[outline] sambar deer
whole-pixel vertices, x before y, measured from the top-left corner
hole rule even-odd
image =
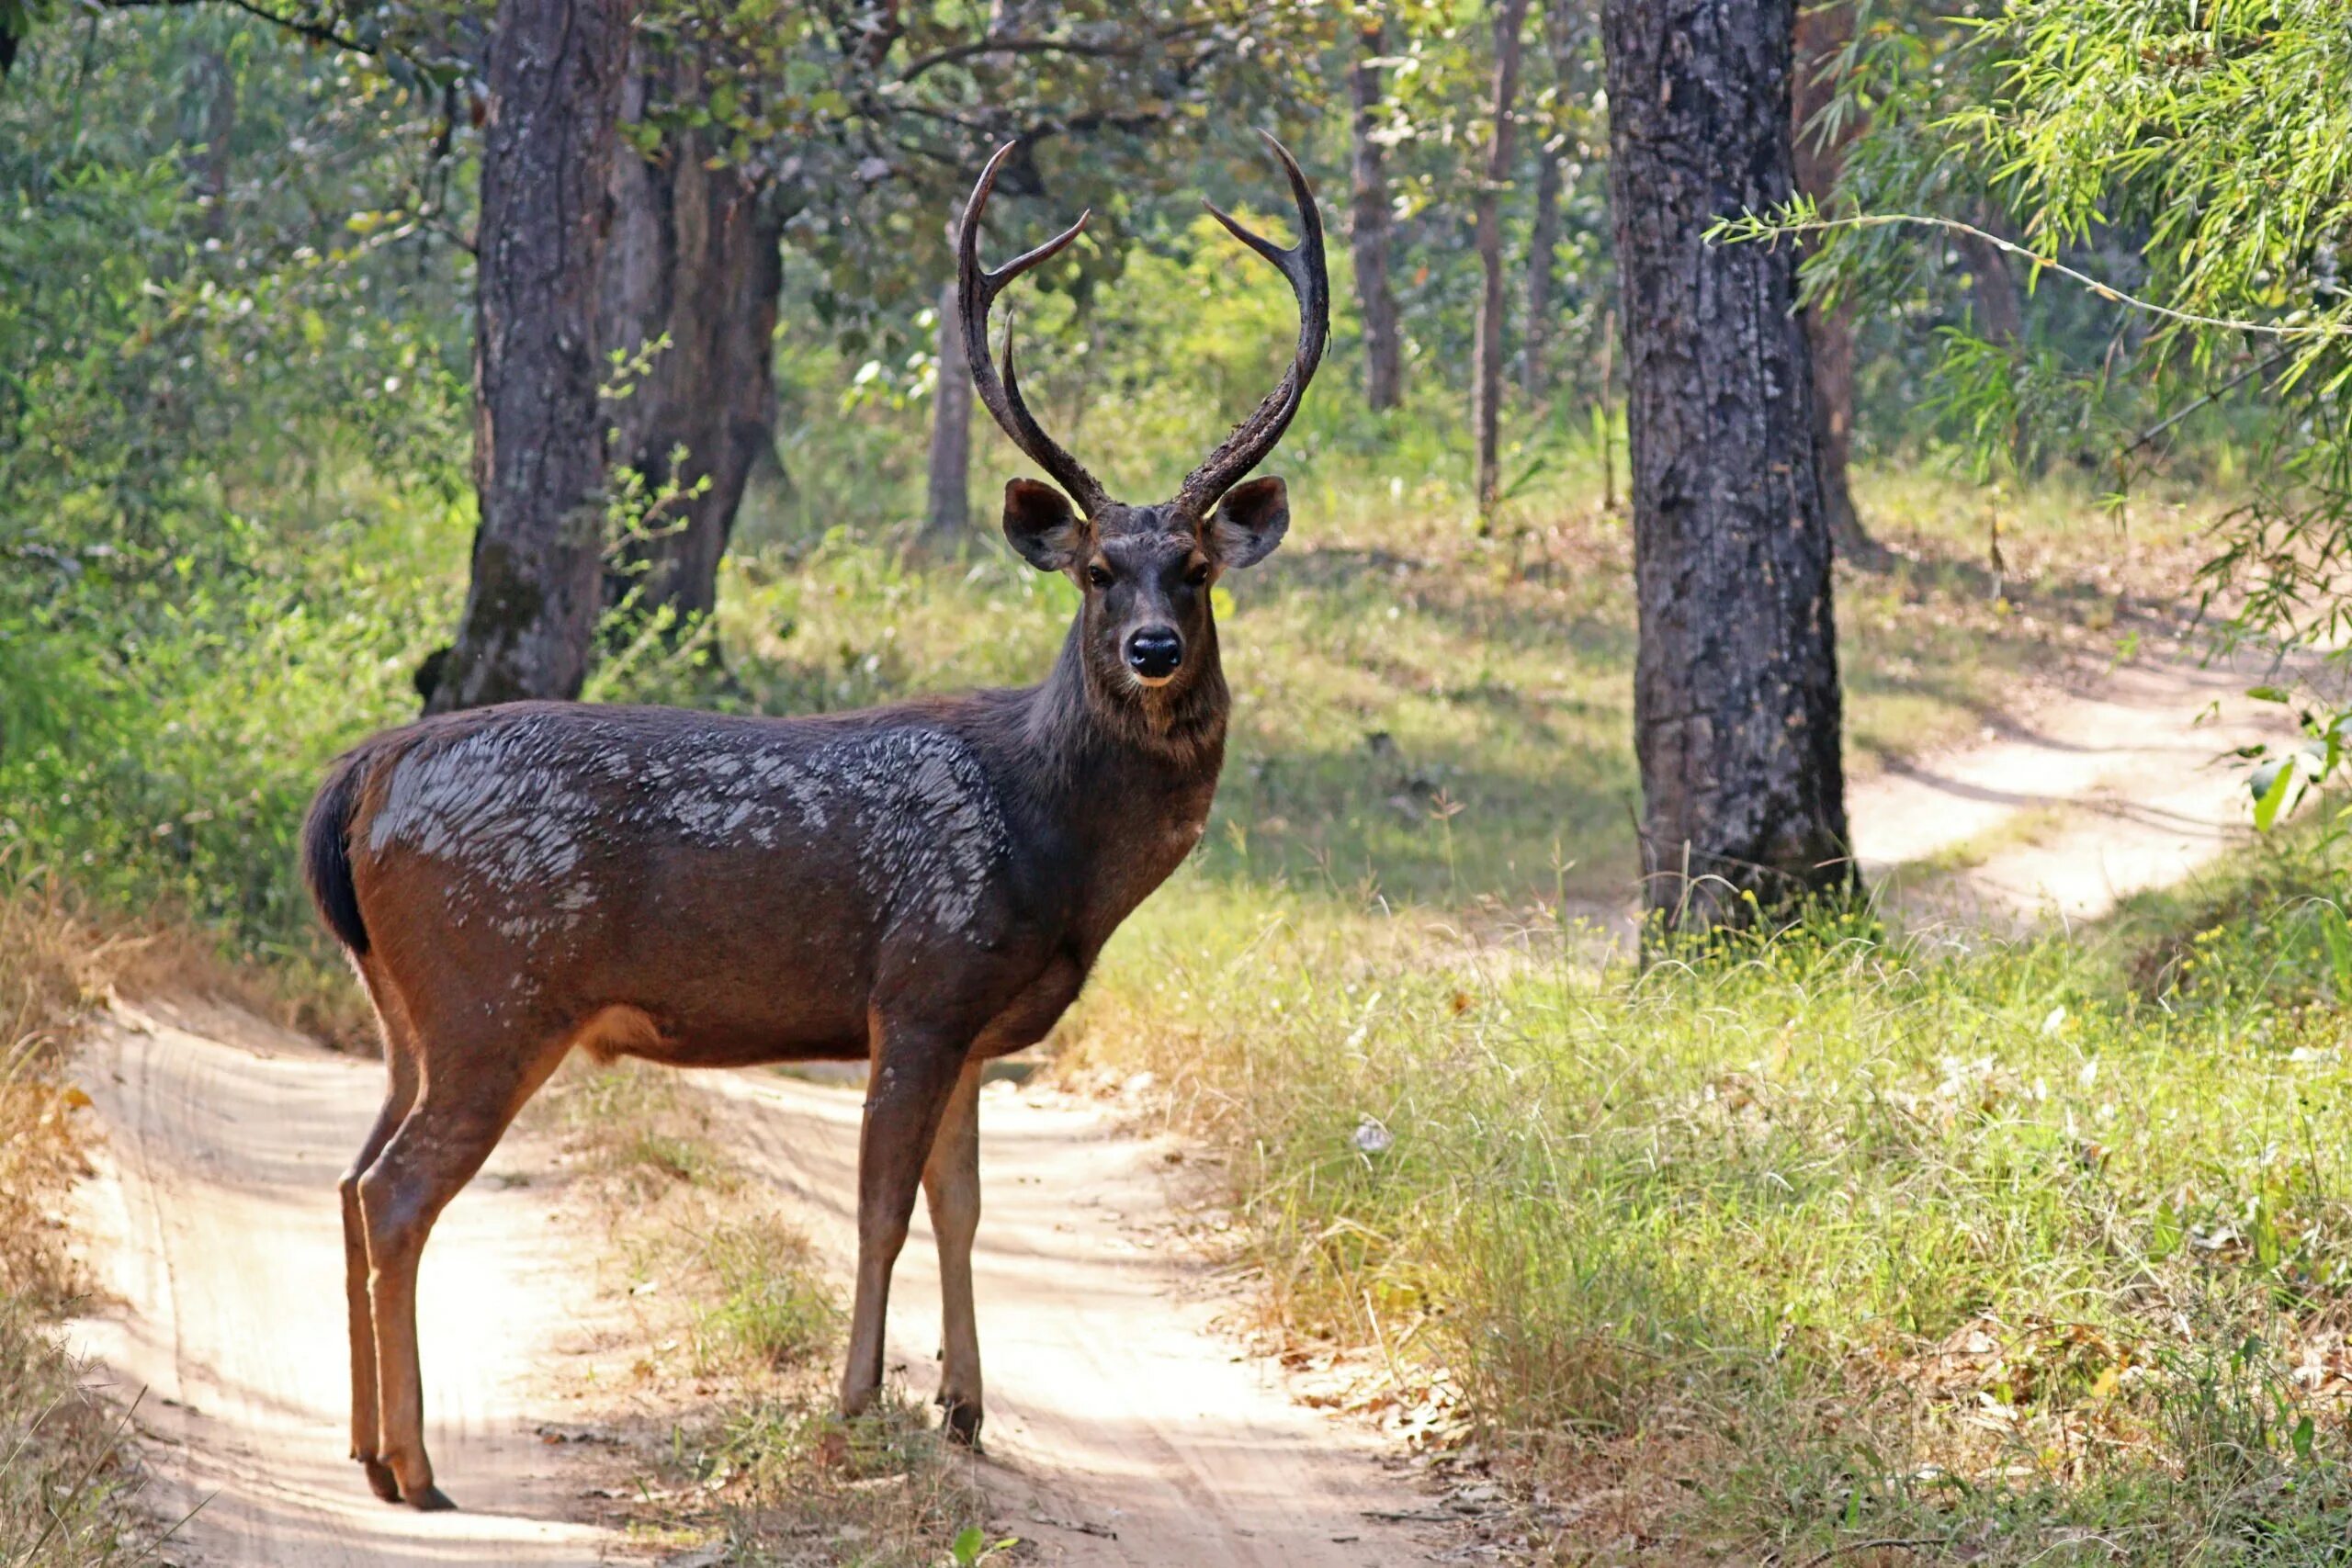
[[[353,1450],[382,1499],[446,1508],[424,1442],[414,1301],[419,1254],[440,1211],[479,1169],[521,1106],[573,1048],[686,1067],[856,1058],[870,1064],[859,1155],[858,1258],[842,1410],[854,1416],[872,1401],[883,1376],[886,1298],[919,1182],[927,1190],[940,1252],[945,1339],[940,1402],[953,1436],[978,1438],[982,1393],[969,1258],[978,1215],[977,1098],[982,1063],[1041,1040],[1077,995],[1113,930],[1184,859],[1201,836],[1220,772],[1229,705],[1209,592],[1221,571],[1261,561],[1284,536],[1289,512],[1281,479],[1245,480],[1291,423],[1326,345],[1328,287],[1319,214],[1298,164],[1270,135],[1296,205],[1298,237],[1285,249],[1209,210],[1290,281],[1301,311],[1294,362],[1280,383],[1163,504],[1124,504],[1039,427],[1020,395],[1009,332],[1000,378],[988,355],[988,313],[1006,285],[1069,246],[1087,220],[992,272],[978,261],[977,231],[1010,144],[979,175],[958,234],[959,310],[978,393],[1006,434],[1057,483],[1010,482],[1001,526],[1025,561],[1075,581],[1082,602],[1053,670],[1041,685],[803,718],[740,718],[673,709],[526,702],[437,716],[369,738],[334,763],[305,823],[304,870],[325,920],[356,964],[380,1019],[390,1088],[379,1117],[341,1185],[353,1369]]]

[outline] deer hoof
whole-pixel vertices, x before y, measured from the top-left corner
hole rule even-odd
[[[458,1505],[436,1486],[429,1483],[411,1494],[408,1499],[411,1506],[419,1512],[454,1511]]]
[[[977,1449],[984,1415],[979,1404],[942,1395],[937,1402],[944,1410],[944,1429],[949,1439],[966,1448]]]
[[[399,1503],[402,1499],[396,1476],[389,1465],[374,1456],[361,1455],[359,1459],[370,1489],[379,1499],[387,1503]]]

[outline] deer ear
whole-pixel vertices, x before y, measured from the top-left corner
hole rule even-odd
[[[1223,565],[1236,569],[1252,566],[1272,552],[1285,533],[1290,520],[1284,480],[1269,476],[1250,480],[1230,490],[1218,504],[1211,526],[1214,553]]]
[[[1075,562],[1081,543],[1082,526],[1069,501],[1056,488],[1039,481],[1015,479],[1006,486],[1002,527],[1007,539],[1024,559],[1043,571],[1065,571]]]

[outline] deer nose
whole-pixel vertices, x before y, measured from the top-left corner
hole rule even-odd
[[[1130,669],[1147,680],[1162,680],[1171,675],[1181,664],[1182,654],[1182,640],[1171,627],[1148,627],[1133,634],[1126,644],[1125,658]]]

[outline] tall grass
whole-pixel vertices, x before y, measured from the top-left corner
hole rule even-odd
[[[1196,879],[1159,925],[1136,933],[1084,1008],[1077,1039],[1087,1053],[1154,1068],[1193,1122],[1223,1145],[1269,1297],[1293,1329],[1374,1348],[1369,1375],[1396,1382],[1397,1411],[1437,1407],[1550,1492],[1630,1490],[1655,1546],[1787,1561],[1873,1532],[1973,1542],[1971,1562],[2301,1562],[2344,1517],[2352,1188],[2339,1145],[2347,1067],[2330,947],[2295,889],[2336,886],[2345,868],[2330,850],[2187,901],[2143,903],[2109,935],[1975,947],[1841,918],[1631,970],[1592,968],[1555,931],[1471,959],[1408,920],[1338,919],[1296,897],[1234,897]]]

